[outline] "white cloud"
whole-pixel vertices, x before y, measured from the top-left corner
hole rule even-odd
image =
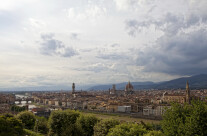
[[[77,55],[77,52],[71,47],[69,47],[65,46],[63,42],[58,40],[54,39],[54,34],[48,33],[50,34],[45,34],[41,35],[41,37],[43,41],[41,44],[40,51],[43,55],[58,55],[64,57],[71,57]]]
[[[112,0],[114,1],[116,6],[118,10],[123,11],[131,11],[135,12],[140,11],[141,8],[142,12],[144,10],[146,12],[150,10],[152,10],[152,9],[154,6],[154,0]]]
[[[138,6],[139,2],[139,0],[114,0],[118,9],[121,10],[128,10],[132,8],[136,8],[134,7]]]
[[[32,27],[40,28],[45,26],[46,24],[42,21],[32,18],[29,19],[29,20]]]
[[[104,16],[105,15],[107,11],[106,12],[106,8],[95,5],[89,5],[85,6],[83,9],[77,8],[72,8],[74,7],[67,9],[64,10],[67,11],[67,15],[69,19],[74,19],[80,21],[91,19],[95,19],[101,16]]]
[[[135,81],[145,81],[149,80],[156,81],[168,80],[179,76],[182,74],[174,75],[166,74],[170,72],[158,70],[156,71],[151,69],[146,72],[146,66],[150,66],[145,61],[152,61],[153,67],[164,62],[162,58],[167,59],[168,52],[162,50],[168,48],[176,49],[181,54],[173,55],[169,61],[174,61],[176,57],[186,58],[181,49],[187,47],[193,48],[196,40],[192,38],[200,33],[204,33],[207,28],[207,14],[206,10],[207,4],[207,0],[178,0],[170,1],[162,0],[158,1],[152,0],[115,0],[111,1],[83,0],[78,1],[70,0],[64,0],[60,1],[54,0],[24,0],[16,1],[10,0],[4,1],[0,0],[0,22],[0,39],[1,43],[0,50],[0,80],[3,87],[7,87],[12,85],[21,87],[26,86],[36,86],[54,84],[58,81],[58,85],[67,85],[68,83],[75,82],[84,84],[99,83],[109,83],[126,81],[130,80]],[[202,47],[206,45],[205,40],[201,40],[205,43],[196,45],[198,49],[195,49],[198,53],[195,58],[199,60],[204,57],[200,54]],[[180,47],[172,48],[169,44],[176,44]],[[174,67],[167,65],[168,70]],[[188,60],[184,59],[183,64]],[[150,60],[155,58],[157,61]],[[154,62],[158,62],[155,66]],[[190,52],[192,50],[185,50]]]

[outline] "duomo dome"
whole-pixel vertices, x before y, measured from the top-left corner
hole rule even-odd
[[[131,81],[129,81],[125,88],[126,90],[130,90],[134,88],[133,87],[131,83],[129,82]]]

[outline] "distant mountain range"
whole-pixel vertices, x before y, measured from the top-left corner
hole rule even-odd
[[[186,85],[186,81],[188,81],[191,89],[207,89],[207,75],[205,74],[201,74],[199,75],[192,76],[190,77],[185,77],[172,80],[168,81],[161,82],[157,83],[153,82],[131,82],[131,83],[134,87],[135,90],[140,90],[147,89],[145,90],[154,89],[180,89],[178,88],[184,89]],[[50,85],[46,86],[28,87],[10,88],[0,88],[0,92],[3,91],[58,91],[62,90],[69,91],[71,90],[71,85],[69,84],[68,86],[60,85]],[[109,84],[97,85],[89,84],[91,85],[82,85],[76,84],[76,90],[78,91],[83,89],[84,90],[107,90],[110,88],[112,88],[112,85],[113,83]],[[116,89],[120,90],[124,90],[126,85],[129,82],[124,82],[122,83],[116,83]]]
[[[152,82],[131,82],[131,83],[134,87],[135,90],[150,89],[184,89],[186,86],[186,82],[188,81],[191,89],[207,89],[207,75],[205,74],[201,74],[199,75],[192,76],[190,77],[186,77],[175,79],[173,80],[156,83]],[[109,90],[107,89],[112,88],[112,84],[108,84],[104,85],[99,85],[88,88],[88,90]],[[116,84],[116,88],[117,90],[121,90],[125,89],[125,85],[128,83],[126,82],[122,83],[120,83]]]

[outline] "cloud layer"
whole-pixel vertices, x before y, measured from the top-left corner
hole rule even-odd
[[[207,65],[207,57],[206,53],[207,47],[207,39],[206,41],[207,31],[205,30],[200,30],[189,33],[182,33],[179,35],[172,36],[168,37],[169,36],[163,36],[159,39],[157,41],[158,46],[152,48],[148,48],[143,52],[138,52],[139,56],[137,59],[137,65],[141,66],[145,66],[145,67],[144,71],[151,72],[157,72],[170,74],[185,75],[192,75],[202,73],[206,73]]]
[[[70,0],[64,0],[60,1],[54,0],[36,0],[28,1],[24,0],[16,1],[0,1],[0,29],[0,39],[1,43],[0,50],[0,80],[1,84],[0,88],[13,87],[54,85],[61,86],[68,86],[73,82],[84,85],[90,84],[113,83],[128,81],[153,81],[157,82],[171,79],[183,76],[188,76],[196,74],[207,73],[207,57],[206,53],[207,47],[207,9],[207,0],[175,0],[171,1],[161,0],[115,0],[111,1],[83,0],[78,1]]]
[[[57,55],[63,57],[71,57],[77,55],[77,53],[74,49],[70,47],[66,47],[61,41],[54,39],[54,34],[45,34],[41,35],[41,37],[42,41],[40,49],[41,54],[46,55]]]
[[[207,73],[206,69],[207,67],[207,58],[206,53],[207,45],[207,41],[205,37],[207,36],[207,27],[206,12],[200,12],[205,9],[206,3],[205,1],[193,2],[192,3],[189,1],[188,5],[190,5],[186,11],[176,13],[169,12],[165,13],[157,18],[152,17],[148,18],[143,21],[140,21],[136,19],[127,20],[125,23],[129,35],[135,37],[141,32],[152,27],[161,34],[152,44],[142,50],[138,49],[137,52],[138,56],[135,63],[139,66],[144,66],[143,71],[148,72],[156,72],[169,74],[174,75],[191,75],[203,73]]]

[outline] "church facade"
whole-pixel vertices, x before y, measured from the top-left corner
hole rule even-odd
[[[125,95],[129,95],[134,94],[134,88],[130,82],[130,80],[127,85],[125,87]]]
[[[170,103],[171,102],[186,103],[190,104],[191,98],[190,89],[188,81],[187,81],[186,85],[186,89],[185,94],[169,94],[166,92],[164,93],[162,98],[162,102]]]

